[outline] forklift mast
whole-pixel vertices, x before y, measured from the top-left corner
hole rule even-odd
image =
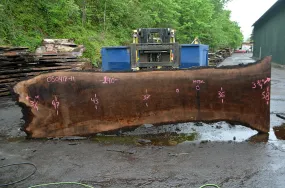
[[[157,68],[166,67],[179,68],[179,47],[178,43],[175,43],[175,31],[170,28],[141,28],[133,31],[133,43],[131,46],[131,60],[132,68]]]
[[[137,43],[174,43],[175,41],[174,30],[169,28],[141,28],[137,30],[134,30],[134,37],[137,37]]]

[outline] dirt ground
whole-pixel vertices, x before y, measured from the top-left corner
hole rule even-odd
[[[224,122],[212,124],[196,123],[187,123],[154,127],[150,125],[145,125],[131,132],[123,133],[130,138],[134,135],[147,133],[152,134],[163,133],[164,137],[169,137],[169,132],[186,134],[190,136],[179,141],[174,139],[161,142],[147,142],[150,140],[137,140],[140,136],[134,137],[131,141],[118,137],[105,137],[84,139],[80,138],[44,140],[25,140],[25,134],[20,129],[23,123],[21,119],[21,109],[15,105],[10,97],[0,98],[0,166],[14,163],[29,162],[35,164],[37,168],[36,173],[26,180],[8,187],[27,187],[39,184],[55,182],[81,182],[97,188],[110,187],[154,187],[161,188],[168,187],[197,188],[205,184],[215,184],[225,188],[263,187],[270,188],[285,188],[285,133],[281,131],[277,133],[272,128],[282,125],[285,121],[275,116],[279,113],[285,113],[285,69],[279,68],[272,68],[271,95],[271,130],[269,135],[258,135],[256,131],[238,125],[232,126]],[[21,179],[33,171],[29,166],[10,167],[0,168],[0,184]],[[221,65],[233,65],[255,62],[250,58],[251,54],[235,54],[231,57],[226,59]],[[47,187],[79,187],[81,186],[61,185]]]

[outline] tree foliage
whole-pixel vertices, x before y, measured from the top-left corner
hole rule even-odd
[[[237,23],[230,20],[230,11],[224,9],[224,5],[230,0],[36,0],[2,0],[0,3],[0,45],[30,46],[33,49],[38,46],[43,38],[74,38],[79,43],[84,44],[87,50],[85,56],[89,57],[94,63],[100,59],[100,50],[102,46],[123,45],[128,45],[132,40],[132,30],[137,28],[150,27],[168,27],[176,29],[178,43],[190,43],[197,35],[202,43],[210,45],[213,50],[222,47],[230,47],[234,48],[240,45],[243,39],[240,29]]]

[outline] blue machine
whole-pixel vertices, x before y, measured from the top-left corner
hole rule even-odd
[[[130,48],[125,46],[121,46],[117,47],[106,47],[102,48],[101,52],[102,58],[102,71],[104,72],[108,71],[112,72],[125,71],[131,71],[131,57]],[[208,53],[209,47],[208,45],[198,44],[182,44],[179,48],[180,52],[179,63],[179,68],[182,69],[187,69],[192,67],[203,66],[208,66]]]
[[[130,55],[130,51],[128,47],[123,46],[119,46],[117,47],[106,47],[102,48],[101,52],[102,60],[102,70],[103,72],[110,71],[116,72],[117,71],[131,71]]]
[[[209,47],[208,45],[198,44],[182,44],[180,48],[180,67],[178,68],[183,69],[198,66],[208,66],[208,53]]]

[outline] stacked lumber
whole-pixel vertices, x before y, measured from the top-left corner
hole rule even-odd
[[[222,49],[221,49],[215,52],[209,53],[208,56],[209,66],[216,66],[220,63],[225,59],[226,59],[226,58],[231,56],[233,52],[233,50],[229,48],[224,48]]]
[[[79,57],[82,56],[84,49],[85,49],[83,45],[78,45],[74,43],[74,40],[68,39],[44,39],[42,42],[42,46],[38,47],[36,50],[36,54],[40,54],[51,53],[51,54],[58,53],[67,53],[73,56]]]
[[[233,49],[229,48],[225,48],[225,50],[224,48],[225,52],[224,56],[226,57],[230,57],[233,53],[234,52]]]
[[[76,45],[73,41],[66,39],[44,39],[41,46],[37,48],[35,53],[30,53],[26,47],[6,47],[0,46],[0,96],[10,95],[10,91],[13,86],[20,81],[34,77],[43,73],[51,72],[55,71],[80,70],[82,66],[86,61],[86,60],[78,58],[83,54],[84,48],[82,45]]]
[[[221,55],[224,59],[231,56],[233,52],[232,49],[228,48],[224,48],[219,50],[216,52],[216,54]]]
[[[211,66],[216,66],[225,59],[222,57],[222,56],[215,53],[209,53],[208,56],[208,61],[209,61],[208,65]]]
[[[28,52],[28,48],[24,47],[12,47],[0,46],[0,96],[10,95],[9,88],[9,86],[16,83],[19,78],[20,74],[16,74],[18,73],[17,71],[21,69],[17,68],[16,70],[16,67],[20,67],[22,68],[26,67],[24,65],[26,61]],[[24,76],[26,75],[22,75],[20,76]]]

